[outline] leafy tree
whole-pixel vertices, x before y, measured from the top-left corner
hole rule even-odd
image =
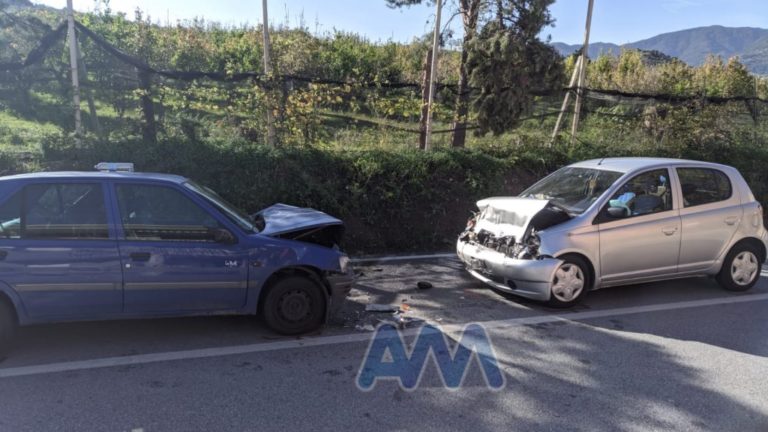
[[[468,50],[469,45],[477,33],[477,29],[482,7],[484,3],[482,0],[459,0],[458,5],[458,13],[461,15],[464,29],[464,34],[461,54],[459,66],[459,77],[453,127],[455,129],[452,139],[452,145],[455,147],[464,147],[466,138],[466,127],[469,108],[469,83],[467,62],[469,57]],[[423,0],[386,0],[389,7],[395,7],[410,6],[423,3],[427,3],[434,4],[434,0],[427,1]]]
[[[548,9],[555,0],[497,0],[495,18],[484,24],[477,37],[469,44],[468,69],[470,73],[469,83],[480,90],[472,102],[478,114],[479,134],[491,132],[498,135],[517,126],[522,115],[531,110],[535,92],[556,90],[564,82],[563,61],[554,48],[538,39],[541,30],[553,21]]]

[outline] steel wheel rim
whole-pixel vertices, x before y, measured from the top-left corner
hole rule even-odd
[[[556,271],[552,282],[551,293],[558,300],[564,302],[571,302],[580,295],[584,288],[585,282],[584,273],[578,265],[570,263],[563,263]]]
[[[750,251],[743,251],[735,257],[731,265],[731,278],[738,286],[746,286],[753,282],[759,271],[759,265],[757,257]]]
[[[300,322],[312,315],[312,302],[310,296],[302,291],[296,290],[287,293],[281,297],[278,303],[278,311],[280,316],[286,321],[295,323]]]

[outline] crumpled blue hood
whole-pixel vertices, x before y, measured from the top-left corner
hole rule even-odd
[[[256,214],[257,217],[261,216],[265,222],[265,226],[260,234],[274,236],[290,232],[312,228],[317,228],[326,226],[343,225],[342,221],[327,214],[310,208],[302,208],[280,203],[274,205],[262,210]]]

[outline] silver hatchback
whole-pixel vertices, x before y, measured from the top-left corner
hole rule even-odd
[[[457,244],[457,253],[473,276],[498,290],[545,302],[556,307],[566,307],[574,304],[589,290],[637,283],[696,276],[714,276],[726,290],[741,291],[750,289],[758,281],[765,258],[768,235],[763,223],[763,210],[739,172],[733,167],[696,161],[653,158],[607,158],[581,162],[562,168],[533,185],[517,197],[502,197],[485,199],[478,202],[479,211],[468,223]]]

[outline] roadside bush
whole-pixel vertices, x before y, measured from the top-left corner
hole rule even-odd
[[[97,142],[87,144],[86,149],[75,150],[60,142],[46,145],[49,168],[92,170],[95,163],[102,160],[134,162],[138,170],[181,174],[211,187],[242,208],[252,213],[277,202],[316,208],[343,219],[347,225],[346,248],[355,253],[425,251],[450,249],[474,208],[476,200],[489,196],[517,193],[534,180],[535,176],[517,168],[515,159],[495,157],[471,150],[440,150],[429,152],[414,150],[378,150],[342,151],[305,148],[272,148],[245,143],[193,142],[181,140],[166,140],[152,146],[138,141],[106,144]]]

